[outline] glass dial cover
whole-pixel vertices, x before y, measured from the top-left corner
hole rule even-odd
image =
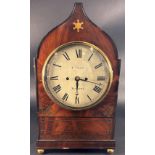
[[[62,45],[51,52],[51,53],[46,60],[43,67],[42,76],[43,85],[45,90],[50,98],[63,107],[69,109],[74,110],[78,110],[87,109],[92,107],[100,103],[107,94],[110,88],[113,76],[111,64],[108,58],[103,51],[94,45],[86,42],[82,42],[78,41],[79,42],[70,42],[66,44]]]

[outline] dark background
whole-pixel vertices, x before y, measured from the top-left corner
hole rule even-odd
[[[125,119],[124,104],[124,99],[125,95],[124,84],[125,75],[124,70],[124,65],[125,57],[124,59],[125,51],[125,0],[31,0],[31,17],[30,15],[31,23],[31,30],[30,34],[31,38],[30,61],[30,76],[31,80],[30,93],[31,91],[30,98],[30,111],[31,115],[30,120],[31,135],[30,139],[31,147],[31,155],[35,155],[36,153],[35,146],[35,142],[37,138],[38,133],[37,132],[37,118],[35,96],[36,98],[35,91],[35,85],[33,65],[33,57],[35,57],[37,53],[38,47],[42,39],[49,31],[62,22],[69,16],[73,8],[74,2],[82,2],[86,13],[89,18],[102,29],[109,34],[114,41],[117,47],[119,56],[122,62],[121,67],[120,79],[119,90],[118,102],[116,116],[116,128],[115,132],[116,146],[116,150],[114,155],[125,155],[125,124],[124,117]],[[83,155],[88,153],[94,155],[100,154],[104,155],[104,151],[96,151],[98,150],[91,151],[87,150],[83,151],[79,151],[75,150],[76,151],[61,151],[47,152],[47,154],[65,154],[63,155],[74,154]]]

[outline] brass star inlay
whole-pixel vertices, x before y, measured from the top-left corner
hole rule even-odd
[[[79,20],[78,18],[76,22],[73,22],[73,26],[74,24],[73,30],[77,30],[77,32],[81,31],[79,30],[82,29],[80,30],[85,29],[81,26],[85,23],[79,21]]]

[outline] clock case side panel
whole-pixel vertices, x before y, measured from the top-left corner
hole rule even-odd
[[[118,82],[119,76],[118,72],[119,68],[118,69],[119,63],[118,56],[116,47],[113,42],[111,38],[104,32],[89,20],[84,11],[81,3],[76,3],[72,12],[68,19],[48,33],[42,41],[39,48],[37,56],[37,70],[38,88],[39,92],[38,97],[38,102],[39,104],[38,111],[41,116],[45,116],[45,115],[53,117],[94,117],[94,113],[97,117],[113,117],[115,109],[114,108],[117,101],[117,93],[116,86]],[[105,52],[109,59],[112,64],[113,71],[114,77],[115,80],[113,82],[110,90],[107,96],[103,102],[97,106],[92,109],[85,110],[81,111],[73,111],[64,109],[50,100],[45,91],[43,87],[42,78],[42,71],[44,63],[46,59],[53,50],[62,44],[63,44],[67,43],[73,41],[85,41],[91,43],[95,45]],[[77,19],[78,19],[82,21],[86,24],[85,25],[84,29],[79,32],[76,32],[73,28],[73,22]],[[104,114],[102,110],[103,108],[106,112]],[[92,36],[88,34],[90,34],[91,31]],[[62,34],[64,34],[63,36],[62,38]],[[106,44],[105,48],[104,44]]]

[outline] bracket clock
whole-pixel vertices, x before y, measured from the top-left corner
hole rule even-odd
[[[36,145],[38,153],[43,153],[47,149],[105,149],[110,153],[114,152],[115,146],[114,134],[115,124],[115,112],[117,100],[120,65],[120,61],[118,58],[117,50],[111,38],[91,21],[86,15],[83,8],[82,3],[75,3],[74,8],[69,18],[48,33],[41,42],[37,56],[35,59],[37,101],[38,113],[37,111],[38,119],[39,136]]]

